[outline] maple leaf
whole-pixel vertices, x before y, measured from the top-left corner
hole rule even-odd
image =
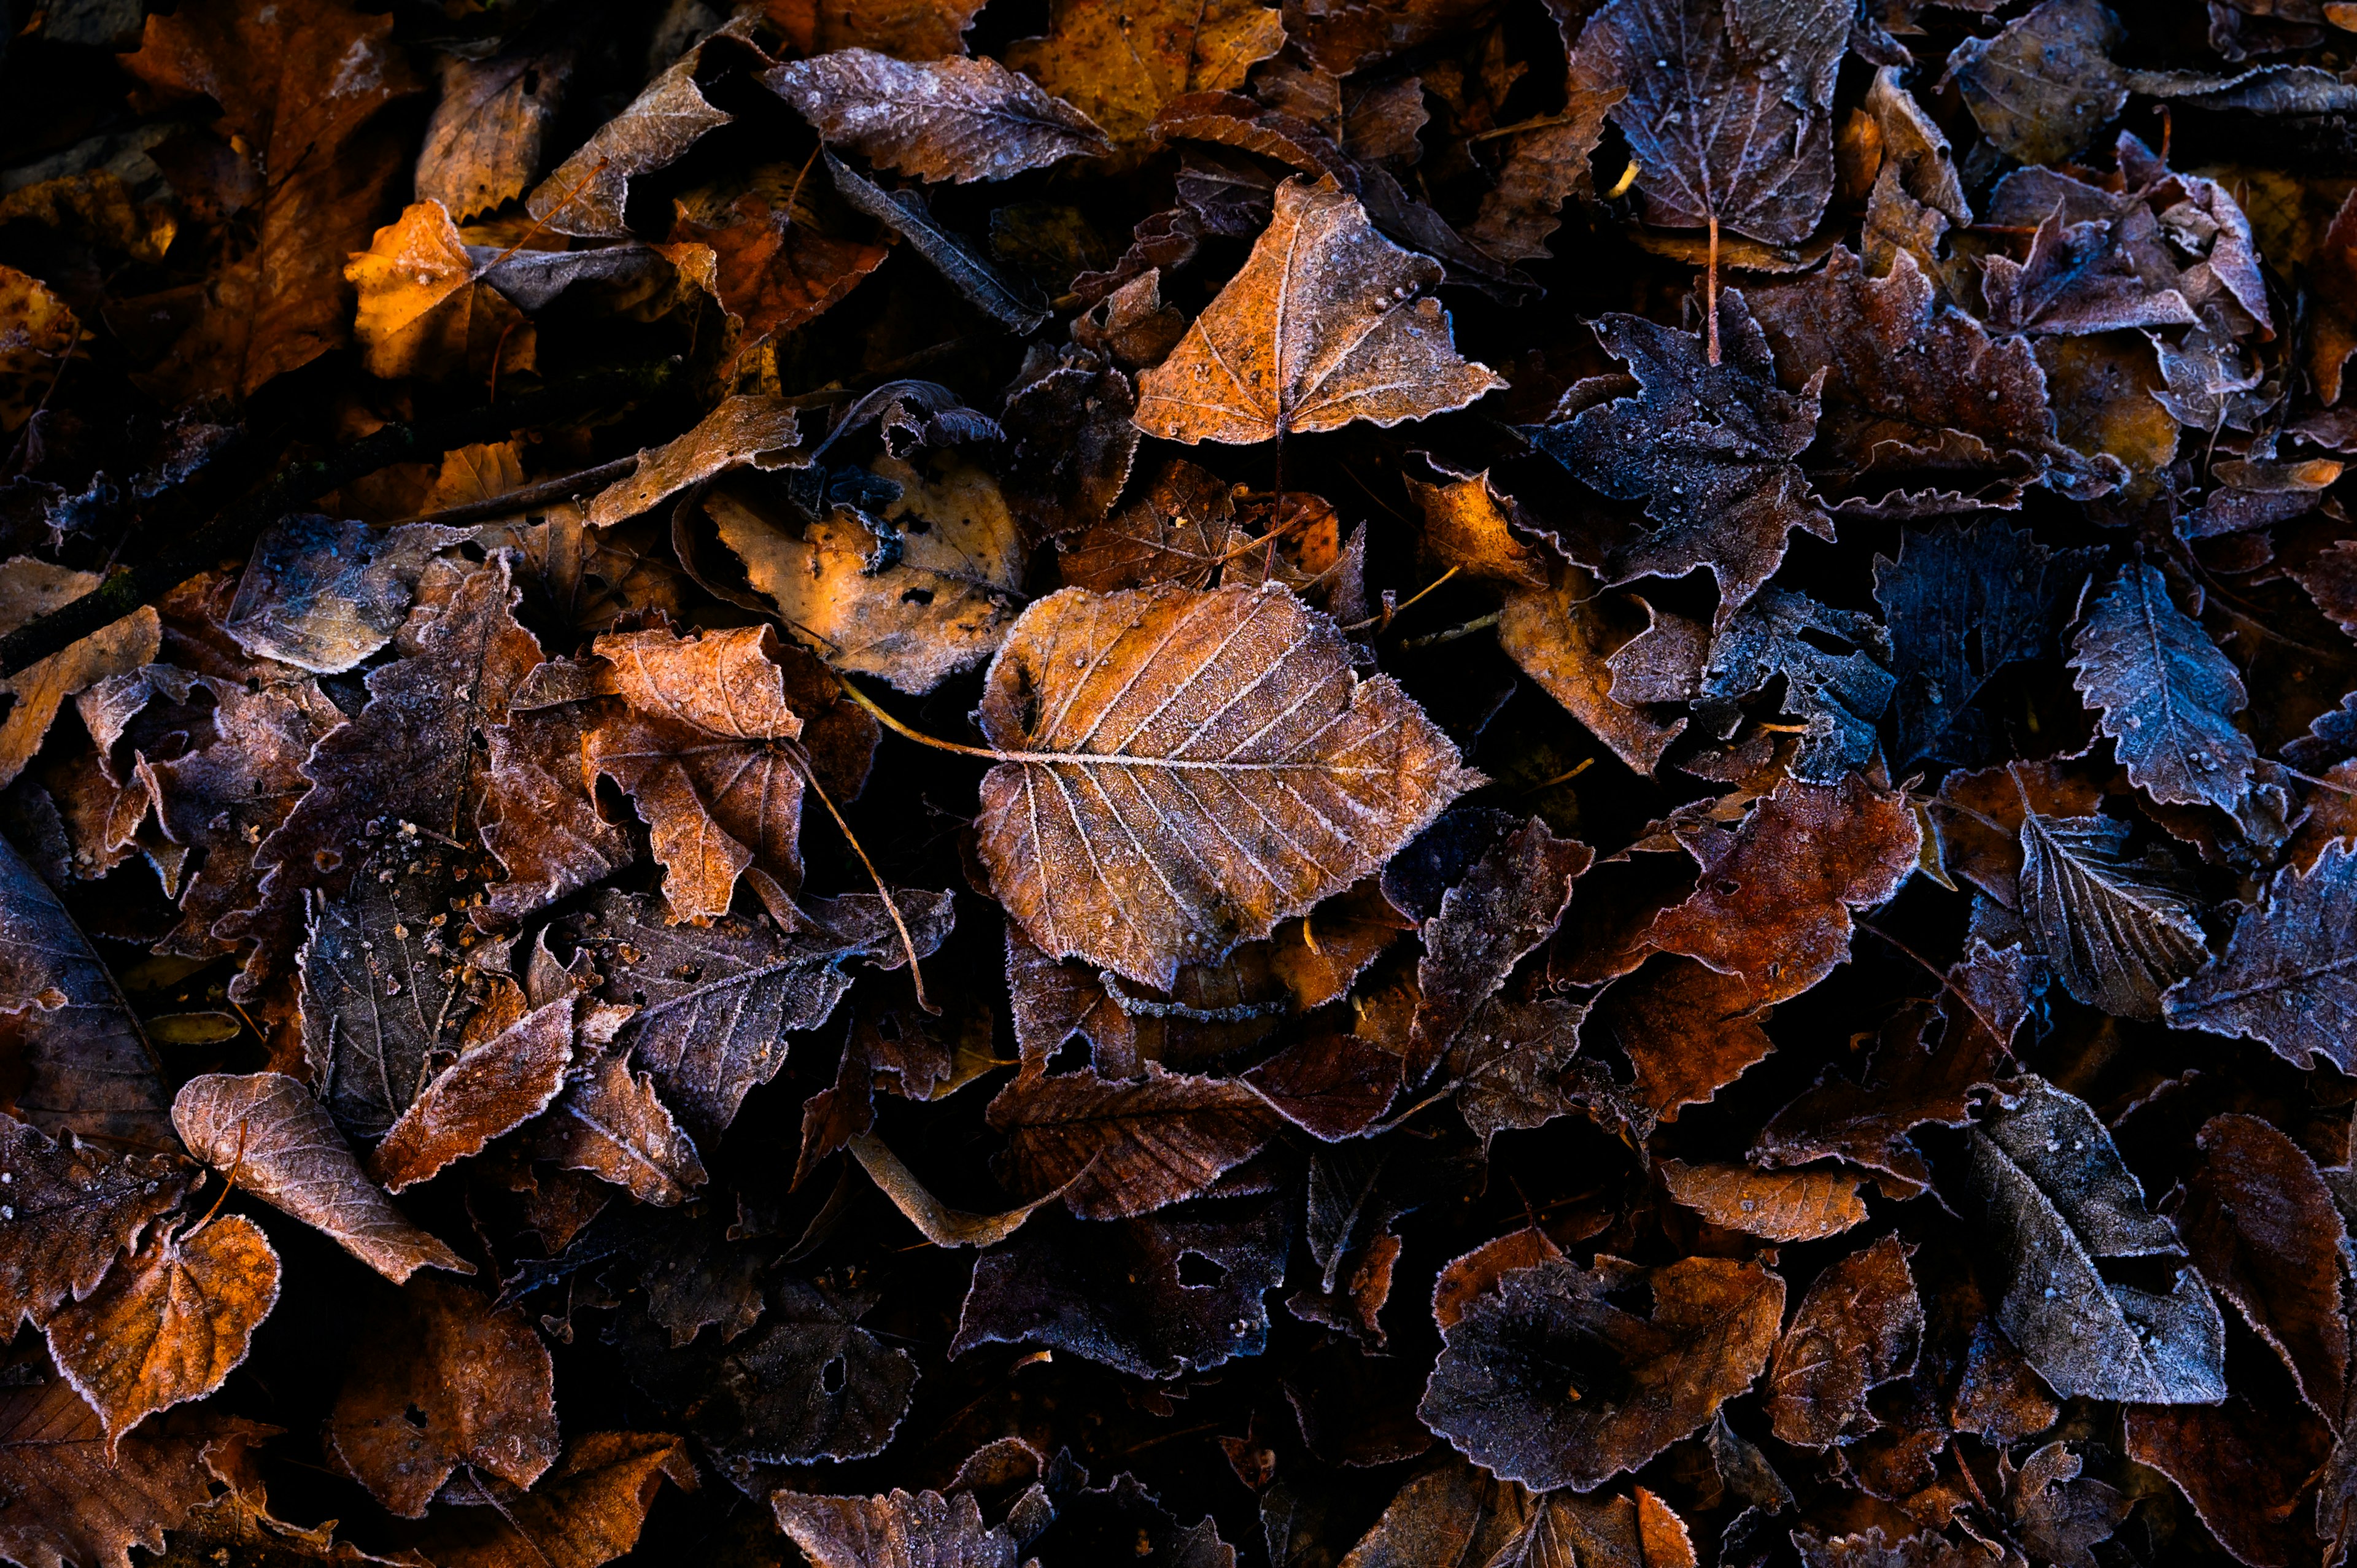
[[[1853,910],[1875,907],[1890,897],[1914,868],[1921,835],[1913,815],[1900,799],[1854,774],[1835,786],[1785,780],[1756,806],[1738,829],[1706,828],[1686,845],[1702,869],[1702,884],[1684,903],[1655,917],[1649,934],[1653,945],[1749,981],[1755,1005],[1784,1000],[1814,985],[1846,958]]]
[[[867,48],[851,48],[776,67],[760,80],[802,113],[831,145],[848,146],[880,166],[930,180],[1001,179],[1073,156],[1107,155],[1113,145],[1088,117],[995,60],[955,58],[909,64]]]
[[[1361,419],[1389,426],[1467,405],[1505,383],[1486,367],[1464,360],[1454,350],[1448,313],[1424,294],[1442,281],[1440,265],[1400,249],[1375,232],[1359,201],[1328,176],[1316,184],[1292,179],[1277,188],[1275,214],[1243,266],[1195,321],[1168,359],[1139,378],[1136,424],[1147,434],[1183,442],[1251,443],[1336,429]]]
[[[112,1456],[124,1435],[152,1413],[211,1394],[246,1358],[253,1334],[279,1300],[280,1260],[258,1226],[241,1215],[218,1218],[184,1233],[159,1230],[109,1273],[88,1297],[61,1305],[46,1325],[47,1342],[60,1371],[102,1418]]]
[[[241,396],[345,343],[351,303],[341,274],[348,253],[364,249],[407,159],[404,141],[378,118],[382,109],[421,89],[386,16],[370,16],[331,0],[297,6],[251,0],[210,0],[149,24],[138,52],[124,57],[125,69],[166,99],[209,97],[222,107],[222,157],[267,177],[258,182],[258,228],[253,242],[203,286],[197,318],[178,338],[158,376],[195,392],[219,390]]]
[[[2203,962],[2206,952],[2188,876],[2165,850],[2155,848],[2132,860],[2126,853],[2128,825],[2106,817],[2050,818],[2031,813],[2021,827],[2020,908],[2026,926],[2072,995],[2121,1016],[2151,1018],[2161,1015],[2164,992]]]
[[[1434,1430],[1493,1474],[1543,1489],[1592,1490],[1619,1473],[1638,1467],[1672,1443],[1701,1427],[1724,1400],[1749,1388],[1768,1362],[1782,1312],[1783,1279],[1757,1263],[1691,1257],[1652,1270],[1601,1254],[1588,1270],[1560,1258],[1510,1273],[1450,1327],[1417,1413]],[[1641,1284],[1651,1288],[1651,1310],[1641,1316],[1613,1303],[1611,1296]]]
[[[113,1159],[76,1141],[56,1144],[37,1128],[11,1118],[0,1121],[0,1163],[8,1177],[8,1213],[0,1219],[0,1321],[12,1332],[27,1321],[41,1327],[64,1301],[87,1299],[122,1253],[135,1249],[147,1228],[178,1205],[192,1183],[162,1160],[132,1156]]]
[[[295,1078],[268,1072],[250,1075],[211,1074],[190,1079],[180,1090],[172,1107],[172,1122],[191,1152],[219,1171],[237,1170],[241,1187],[320,1231],[398,1284],[422,1268],[436,1267],[468,1274],[474,1268],[430,1235],[410,1223],[364,1175],[327,1112]]]
[[[1827,1267],[1807,1289],[1771,1359],[1767,1380],[1769,1415],[1779,1440],[1820,1450],[1878,1424],[1866,1407],[1869,1390],[1911,1371],[1924,1330],[1924,1313],[1907,1260],[1910,1248],[1894,1236],[1887,1236]]]
[[[521,1312],[496,1305],[470,1289],[428,1275],[414,1280],[376,1309],[328,1420],[325,1443],[332,1463],[363,1485],[394,1514],[420,1518],[437,1489],[462,1465],[527,1488],[550,1468],[558,1450],[552,1363],[547,1350]]]
[[[1584,408],[1571,419],[1531,429],[1533,442],[1584,481],[1610,496],[1642,500],[1654,527],[1609,551],[1606,564],[1612,583],[1649,575],[1675,577],[1707,565],[1719,585],[1721,622],[1757,592],[1784,559],[1788,534],[1796,526],[1830,541],[1834,532],[1793,459],[1812,443],[1820,410],[1815,379],[1795,392],[1779,387],[1766,338],[1739,290],[1719,295],[1714,356],[1701,335],[1680,332],[1631,315],[1609,314],[1592,325],[1607,350],[1628,366],[1638,390]]]
[[[1660,1163],[1663,1187],[1671,1197],[1714,1224],[1781,1242],[1820,1240],[1847,1230],[1865,1220],[1867,1213],[1857,1176],[1827,1168],[1764,1173],[1741,1165],[1687,1165],[1674,1158]]]
[[[1846,49],[1850,16],[1830,0],[1615,0],[1587,21],[1572,51],[1574,89],[1625,88],[1626,95],[1610,111],[1637,159],[1649,222],[1674,228],[1722,228],[1774,244],[1796,244],[1813,231],[1832,193],[1835,171],[1831,109],[1835,76]]]
[[[1449,743],[1389,679],[1358,680],[1333,624],[1281,588],[1229,587],[1200,594],[1168,587],[1103,596],[1069,588],[1028,608],[991,665],[980,710],[982,727],[1003,758],[983,780],[979,851],[996,890],[1035,943],[1052,957],[1078,954],[1136,981],[1168,989],[1183,961],[1214,961],[1372,871],[1473,782]],[[1195,846],[1222,845],[1210,861]]]
[[[1217,0],[1205,6],[1182,6],[1161,0],[1143,8],[1114,5],[1109,0],[1059,0],[1051,8],[1048,36],[1015,41],[1005,51],[1005,63],[1038,81],[1048,91],[1071,102],[1118,144],[1136,143],[1163,105],[1186,92],[1230,91],[1242,86],[1252,66],[1277,51],[1286,34],[1279,12],[1247,0]]]
[[[2160,1404],[2204,1403],[2223,1398],[2224,1330],[2215,1305],[2190,1271],[2181,1271],[2166,1295],[2110,1281],[2099,1272],[2099,1259],[2183,1255],[2171,1223],[2147,1209],[2142,1187],[2121,1161],[2109,1133],[2083,1102],[2027,1075],[1974,1127],[1970,1178],[2010,1277],[1995,1319],[2057,1393]]]
[[[977,1258],[952,1355],[988,1343],[1036,1343],[1144,1378],[1169,1378],[1260,1352],[1267,1343],[1269,1321],[1263,1294],[1281,1283],[1287,1222],[1276,1204],[1264,1201],[1229,1212],[1190,1213],[1182,1209],[1107,1222],[1087,1222],[1059,1215],[1043,1216]],[[1189,1283],[1189,1257],[1206,1260],[1223,1272],[1209,1285]]]

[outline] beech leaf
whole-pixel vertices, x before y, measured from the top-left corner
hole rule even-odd
[[[2250,740],[2233,726],[2231,715],[2246,705],[2247,696],[2234,670],[2197,622],[2178,608],[2158,567],[2140,563],[2124,568],[2109,590],[2095,601],[2072,646],[2077,687],[2102,714],[2102,724],[2131,780],[2161,803],[2210,804],[2232,813],[2250,791],[2255,752]]]
[[[2206,954],[2189,878],[2165,851],[2156,848],[2133,860],[2127,854],[2127,824],[2107,817],[2054,818],[2031,813],[2021,826],[2020,907],[2024,921],[2072,996],[2121,1016],[2152,1018],[2161,1014],[2163,993],[2202,963]]]

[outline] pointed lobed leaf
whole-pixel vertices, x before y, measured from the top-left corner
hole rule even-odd
[[[1033,941],[1051,957],[1074,955],[1167,991],[1182,963],[1213,961],[1372,871],[1479,778],[1461,768],[1456,748],[1389,678],[1359,679],[1335,625],[1282,588],[1237,587],[1198,593],[1169,587],[1103,596],[1069,588],[1032,606],[1012,631],[990,670],[979,714],[985,736],[1007,757],[983,779],[978,847],[995,890]]]
[[[1389,426],[1464,406],[1505,384],[1486,367],[1463,360],[1453,349],[1448,312],[1425,294],[1443,280],[1439,263],[1401,249],[1375,232],[1359,201],[1327,177],[1314,186],[1297,178],[1278,188],[1274,216],[1243,266],[1193,323],[1168,360],[1139,377],[1135,423],[1146,434],[1183,442],[1253,443],[1340,428],[1361,419]]]

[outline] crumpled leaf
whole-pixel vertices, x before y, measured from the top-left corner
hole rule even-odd
[[[1411,1028],[1411,1048],[1426,1060],[1447,1048],[1483,1001],[1500,991],[1516,964],[1555,931],[1571,897],[1576,880],[1595,858],[1593,850],[1575,840],[1555,836],[1535,816],[1485,854],[1460,882],[1448,891],[1420,933],[1426,950],[1417,968],[1418,1000]]]
[[[2084,149],[2126,104],[2129,87],[2109,56],[2126,38],[2119,21],[2101,0],[2046,0],[1990,39],[1967,38],[1950,55],[1948,70],[1977,124],[1994,144],[2027,165],[2059,164]]]
[[[1447,311],[1426,295],[1443,277],[1438,264],[1402,250],[1376,233],[1358,200],[1328,176],[1314,185],[1293,179],[1277,188],[1275,215],[1247,260],[1162,364],[1140,375],[1135,424],[1147,434],[1183,442],[1253,443],[1335,429],[1362,419],[1388,426],[1464,406],[1505,383],[1486,367],[1462,360],[1454,350]]]
[[[633,179],[677,163],[709,131],[731,123],[733,116],[706,101],[695,81],[707,48],[759,53],[749,42],[750,17],[731,21],[694,46],[655,77],[623,111],[607,123],[533,189],[525,203],[533,220],[554,232],[591,239],[627,240],[632,235],[623,218]]]
[[[1764,1172],[1741,1165],[1688,1165],[1674,1158],[1659,1162],[1663,1186],[1672,1197],[1714,1224],[1782,1243],[1820,1240],[1849,1230],[1867,1219],[1866,1206],[1857,1192],[1861,1178],[1850,1173],[1828,1169]]]
[[[680,492],[739,466],[765,469],[801,466],[808,460],[799,450],[799,413],[786,399],[743,394],[725,400],[685,434],[662,446],[640,451],[633,473],[601,490],[591,501],[587,520],[592,527],[607,528],[650,511]]]
[[[1831,106],[1835,74],[1846,50],[1851,16],[1835,0],[1616,0],[1589,19],[1572,51],[1574,89],[1623,87],[1628,94],[1610,112],[1635,156],[1649,222],[1669,228],[1721,228],[1773,244],[1796,244],[1813,232],[1832,194],[1835,172]]]
[[[931,181],[1000,179],[1073,156],[1109,154],[1113,145],[1088,117],[993,59],[955,58],[909,64],[867,48],[851,48],[780,66],[762,76],[763,84],[792,104],[831,145],[849,146],[876,165]]]
[[[2166,851],[2156,847],[2133,859],[2127,854],[2128,825],[2109,817],[2052,818],[2032,813],[2021,826],[2020,911],[2027,929],[2072,995],[2119,1016],[2147,1018],[2160,1016],[2165,991],[2202,964],[2206,952],[2189,877]]]
[[[1133,979],[1168,990],[1182,962],[1214,961],[1372,871],[1473,782],[1452,746],[1387,677],[1359,681],[1333,624],[1274,585],[1195,593],[1167,587],[1103,596],[1069,588],[1027,609],[989,669],[980,712],[985,736],[1007,757],[983,779],[979,852],[997,894],[1037,946],[1053,958],[1077,954]],[[1208,865],[1192,846],[1215,839],[1223,848]]]
[[[0,1322],[12,1333],[27,1321],[41,1327],[67,1299],[86,1299],[121,1254],[135,1250],[149,1226],[175,1207],[192,1186],[188,1176],[159,1159],[133,1156],[114,1157],[73,1140],[56,1144],[35,1126],[10,1118],[0,1121],[0,1171],[7,1176],[7,1213],[0,1219]]]
[[[105,967],[57,896],[5,838],[0,838],[0,1039],[23,1076],[5,1110],[53,1136],[70,1133],[117,1139],[152,1149],[169,1149],[164,1087],[157,1061],[112,972]]]
[[[246,1357],[253,1334],[278,1302],[280,1260],[258,1226],[242,1216],[228,1214],[185,1233],[157,1232],[109,1273],[87,1298],[60,1306],[45,1327],[50,1351],[63,1375],[102,1417],[111,1455],[123,1437],[148,1415],[211,1394]]]
[[[2107,1280],[2099,1270],[2099,1260],[2183,1255],[2170,1221],[2147,1210],[2141,1186],[2121,1161],[2109,1133],[2083,1102],[2027,1074],[2014,1093],[1999,1100],[1971,1133],[1970,1184],[1983,1207],[1994,1242],[2003,1250],[2007,1283],[1995,1319],[2057,1393],[2158,1404],[2211,1403],[2225,1397],[2223,1324],[2206,1290],[2190,1270],[2179,1271],[2168,1294]]]
[[[1749,1387],[1768,1362],[1781,1316],[1785,1291],[1782,1278],[1755,1262],[1690,1257],[1651,1270],[1603,1254],[1589,1270],[1561,1258],[1509,1273],[1449,1327],[1418,1413],[1432,1428],[1491,1472],[1544,1491],[1562,1485],[1584,1492],[1644,1464],[1670,1444],[1702,1427],[1723,1401]],[[1641,1284],[1650,1291],[1651,1307],[1641,1316],[1609,1299]]]
[[[428,1275],[412,1281],[373,1312],[327,1423],[325,1443],[330,1459],[397,1515],[420,1518],[437,1489],[462,1465],[524,1488],[533,1486],[557,1458],[558,1446],[553,1366],[547,1350],[521,1312],[497,1305],[471,1289]]]
[[[1035,1343],[1141,1377],[1169,1378],[1260,1352],[1267,1344],[1268,1316],[1262,1294],[1280,1283],[1289,1229],[1279,1205],[1265,1200],[1243,1209],[1212,1214],[1178,1210],[1106,1222],[1087,1222],[1050,1212],[977,1258],[952,1355],[988,1343]],[[1207,1261],[1222,1271],[1210,1285],[1191,1283],[1189,1259]]]
[[[2083,1474],[2083,1461],[2059,1440],[2039,1448],[2025,1460],[2018,1473],[2007,1477],[2006,1508],[2012,1516],[2015,1531],[2040,1561],[2055,1563],[2059,1568],[2096,1568],[2097,1561],[2087,1549],[2111,1536],[2134,1504],[2111,1486]],[[2000,1475],[2011,1468],[2008,1461],[2000,1462]]]
[[[1783,714],[1804,720],[1803,734],[1788,771],[1794,779],[1829,785],[1872,764],[1879,743],[1875,725],[1889,702],[1897,682],[1889,669],[1890,639],[1885,628],[1863,614],[1832,609],[1803,595],[1770,585],[1724,619],[1696,685],[1696,714],[1708,719],[1727,714],[1735,701],[1757,693],[1780,676],[1784,683]]]
[[[1675,577],[1706,565],[1719,586],[1721,621],[1752,596],[1782,563],[1789,532],[1797,526],[1829,541],[1834,532],[1793,460],[1812,443],[1818,417],[1820,385],[1813,378],[1797,393],[1779,388],[1767,340],[1740,291],[1727,289],[1718,298],[1719,361],[1712,362],[1704,338],[1629,315],[1609,314],[1593,324],[1607,350],[1628,366],[1638,390],[1584,408],[1571,419],[1531,430],[1533,441],[1582,480],[1610,496],[1644,501],[1652,527],[1609,551],[1608,580],[1618,583],[1646,575]]]
[[[436,1267],[470,1274],[474,1267],[433,1237],[410,1223],[364,1175],[326,1111],[294,1078],[268,1072],[249,1075],[209,1074],[191,1079],[179,1090],[172,1109],[173,1124],[191,1152],[221,1172],[237,1168],[239,1186],[322,1232],[398,1285],[421,1268]]]
[[[2357,928],[2351,912],[2357,905],[2357,846],[2340,841],[2327,845],[2307,869],[2287,865],[2269,881],[2259,905],[2240,918],[2222,954],[2170,988],[2159,1002],[2171,1024],[2263,1041],[2297,1066],[2309,1068],[2319,1056],[2340,1067],[2357,1059],[2350,1031],[2339,1022],[2356,1001],[2347,976]]]
[[[1702,827],[1686,845],[1702,869],[1702,883],[1684,902],[1656,916],[1648,934],[1652,944],[1749,982],[1755,1005],[1785,1000],[1815,984],[1846,959],[1854,910],[1872,908],[1889,898],[1913,870],[1921,837],[1913,814],[1899,797],[1878,789],[1862,775],[1853,774],[1837,785],[1782,782],[1736,828]]]
[[[1907,1260],[1910,1249],[1895,1236],[1887,1236],[1830,1265],[1811,1283],[1777,1347],[1768,1374],[1768,1412],[1779,1440],[1820,1450],[1878,1425],[1865,1403],[1870,1389],[1912,1371],[1924,1327],[1924,1314]]]
[[[1144,9],[1111,4],[1111,0],[1059,0],[1051,8],[1048,36],[1015,41],[1005,49],[1005,63],[1038,81],[1049,92],[1071,103],[1119,144],[1136,143],[1165,103],[1187,92],[1231,91],[1242,87],[1252,66],[1282,48],[1286,31],[1278,11],[1246,0],[1217,0],[1204,6],[1180,5],[1159,0]]]
[[[1000,486],[985,468],[957,456],[942,457],[925,471],[885,456],[872,470],[899,490],[897,499],[872,515],[844,507],[797,529],[751,496],[724,487],[706,499],[706,509],[723,542],[743,561],[748,583],[771,601],[796,636],[834,669],[883,677],[900,691],[919,695],[991,655],[1019,612],[1025,569],[1024,542]]]

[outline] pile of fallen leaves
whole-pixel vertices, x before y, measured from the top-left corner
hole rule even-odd
[[[2357,433],[2357,5],[2298,0],[915,0],[49,1],[14,7],[0,77],[0,1556],[16,1564],[814,1565],[818,1568],[1967,1568],[2340,1564],[2356,1531],[2357,536],[2337,486]]]

